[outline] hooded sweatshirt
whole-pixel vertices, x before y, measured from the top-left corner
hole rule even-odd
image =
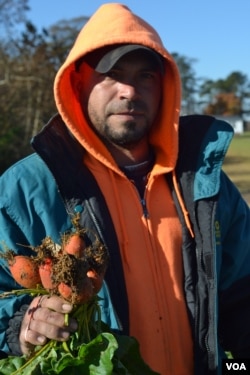
[[[164,47],[158,34],[152,27],[122,4],[110,3],[101,6],[82,29],[65,62],[56,75],[54,86],[54,95],[58,110],[67,127],[86,151],[83,161],[92,172],[101,188],[115,226],[121,253],[129,306],[130,335],[135,337],[139,342],[142,356],[152,369],[163,375],[187,375],[193,373],[193,347],[183,288],[183,278],[181,248],[181,228],[173,201],[164,175],[173,171],[175,167],[178,153],[178,129],[181,87],[178,69],[172,57]],[[135,186],[125,175],[116,163],[108,150],[89,125],[74,92],[70,78],[75,68],[75,61],[102,47],[126,43],[139,44],[149,47],[162,55],[165,62],[165,72],[162,85],[162,105],[149,137],[149,141],[155,153],[155,163],[147,179],[147,184],[142,202]]]

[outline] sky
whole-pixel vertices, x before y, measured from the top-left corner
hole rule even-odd
[[[122,3],[126,5],[135,13],[146,20],[157,30],[169,52],[175,52],[195,60],[193,67],[197,77],[215,80],[226,77],[234,71],[239,71],[246,75],[250,78],[250,0],[211,0],[207,1],[197,0],[149,0],[123,0]],[[28,17],[38,29],[51,26],[61,20],[69,19],[81,16],[91,16],[106,1],[96,0],[29,0],[30,11],[28,13]]]

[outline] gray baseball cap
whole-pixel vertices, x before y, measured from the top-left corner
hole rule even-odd
[[[147,52],[155,61],[159,66],[161,72],[164,73],[164,66],[163,57],[155,51],[152,49],[142,45],[136,44],[127,44],[125,45],[121,45],[109,51],[101,57],[97,64],[94,68],[97,72],[102,73],[107,73],[116,63],[120,58],[130,52],[137,50],[142,50]]]

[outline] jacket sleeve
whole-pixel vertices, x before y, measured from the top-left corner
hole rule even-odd
[[[231,351],[235,357],[250,358],[250,212],[249,207],[243,199],[237,189],[224,174],[222,176],[220,197],[218,207],[217,231],[221,233],[221,240],[217,232],[218,248],[218,258],[219,292],[219,333],[223,350]]]
[[[22,353],[20,346],[19,338],[20,330],[23,318],[29,306],[30,305],[22,305],[20,309],[14,315],[9,321],[9,326],[6,331],[6,338],[8,345],[11,356],[12,355],[18,356],[23,354]]]
[[[70,222],[67,216],[63,203],[59,196],[54,180],[49,171],[42,161],[37,155],[34,154],[19,162],[13,166],[2,175],[0,179],[0,254],[5,252],[6,248],[11,249],[17,254],[30,255],[31,253],[30,246],[37,246],[47,236],[51,236],[55,241],[59,241],[60,234],[69,228]],[[9,322],[17,311],[21,311],[23,305],[31,302],[31,298],[26,294],[18,297],[14,296],[7,298],[0,298],[0,351],[8,353],[10,350],[6,338],[6,331],[9,327]],[[8,268],[6,261],[0,257],[0,293],[22,288],[13,279]],[[56,214],[53,221],[53,213],[57,213]]]
[[[66,210],[54,179],[47,167],[37,154],[32,155],[14,165],[0,177],[0,254],[4,252],[6,247],[13,250],[17,254],[31,255],[30,246],[38,246],[46,236],[50,236],[55,242],[60,243],[60,238],[61,234],[70,229],[72,225]],[[18,353],[18,332],[25,304],[29,304],[31,300],[30,296],[25,295],[17,297],[13,296],[9,298],[0,298],[0,352],[10,353]],[[112,328],[118,330],[121,328],[112,304],[108,288],[105,282],[99,294],[102,299],[101,302],[102,320]],[[14,289],[19,289],[20,287],[13,279],[10,273],[7,265],[3,258],[0,257],[0,292],[10,291]]]
[[[16,244],[26,244],[25,235],[14,220],[15,218],[10,216],[8,210],[8,206],[10,206],[12,201],[14,206],[15,205],[13,201],[10,197],[7,197],[6,193],[1,194],[0,209],[0,251],[2,255],[5,252],[7,248],[13,250],[18,254],[21,250]],[[0,351],[10,354],[12,351],[6,339],[6,332],[9,328],[10,319],[14,316],[15,312],[19,311],[25,303],[29,303],[30,299],[29,296],[25,295],[17,297],[13,295],[12,297],[4,298],[0,298]],[[20,289],[20,285],[15,282],[10,273],[7,262],[2,258],[0,258],[0,293],[13,290]],[[1,192],[5,191],[9,182],[6,181],[6,185],[1,179],[0,186]],[[4,197],[6,197],[7,201],[5,206]],[[18,332],[16,332],[16,338],[18,338]],[[8,192],[12,190],[9,186]]]

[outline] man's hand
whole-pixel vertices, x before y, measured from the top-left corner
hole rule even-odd
[[[65,341],[69,338],[70,334],[77,329],[77,322],[72,319],[69,320],[69,324],[65,327],[65,314],[71,312],[73,306],[68,302],[57,296],[43,296],[34,298],[27,311],[24,317],[21,328],[19,337],[21,350],[23,354],[29,354],[33,347],[37,345],[44,345],[47,341],[47,339],[53,339],[59,341]]]

